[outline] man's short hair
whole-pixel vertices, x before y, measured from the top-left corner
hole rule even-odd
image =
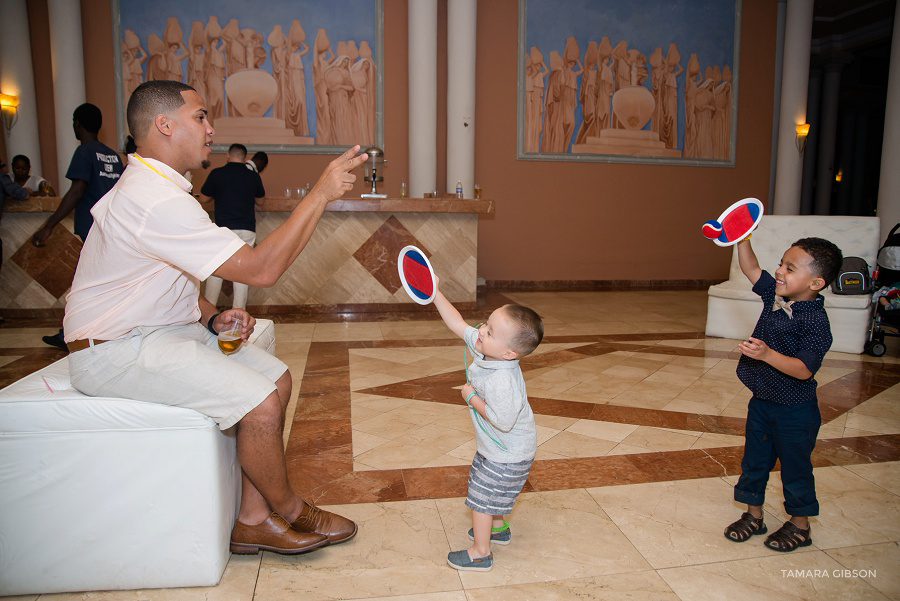
[[[186,103],[181,93],[187,91],[195,91],[192,87],[180,82],[167,80],[153,80],[141,84],[132,94],[128,102],[127,111],[127,120],[128,128],[137,143],[144,137],[158,114],[171,114]]]
[[[259,163],[264,166],[268,164],[268,156],[266,152],[262,151],[258,151],[252,156],[252,160]]]
[[[14,156],[11,162],[13,164],[19,161],[23,161],[24,162],[28,165],[30,166],[30,159],[25,155],[20,154],[15,156]]]
[[[78,121],[85,130],[94,134],[98,133],[102,125],[102,112],[98,107],[90,103],[84,103],[76,108],[73,114],[73,120]]]
[[[247,148],[242,144],[238,143],[234,143],[229,147],[228,151],[228,155],[237,158],[241,159],[245,159],[247,154]]]
[[[530,308],[514,304],[507,304],[503,308],[515,328],[515,333],[510,343],[512,350],[516,351],[519,357],[525,356],[534,351],[541,341],[543,336],[543,324],[539,315]]]
[[[843,259],[842,251],[833,243],[821,238],[811,237],[798,240],[792,245],[800,248],[812,257],[811,269],[814,275],[823,278],[826,287],[832,283],[839,275]]]

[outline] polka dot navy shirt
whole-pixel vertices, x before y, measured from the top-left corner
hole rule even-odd
[[[827,315],[824,306],[824,297],[820,295],[809,301],[796,301],[791,305],[792,318],[784,310],[772,311],[775,295],[775,280],[767,271],[763,271],[752,290],[762,298],[763,310],[751,336],[761,340],[778,353],[801,360],[813,375],[817,372],[833,340]],[[803,381],[783,373],[762,361],[741,355],[737,369],[738,378],[760,399],[790,405],[817,401],[815,377]]]

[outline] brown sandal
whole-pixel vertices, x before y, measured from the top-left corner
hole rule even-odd
[[[789,552],[794,550],[799,547],[803,547],[811,545],[810,528],[805,529],[801,529],[792,522],[788,520],[779,530],[769,536],[764,543],[765,546],[773,550],[781,552]]]
[[[743,542],[755,535],[765,534],[767,530],[762,517],[756,518],[748,512],[744,512],[740,519],[731,524],[725,529],[724,536],[730,540],[737,542]]]

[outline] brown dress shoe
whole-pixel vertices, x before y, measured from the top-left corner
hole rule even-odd
[[[326,535],[331,545],[348,541],[354,537],[358,530],[356,523],[339,515],[318,508],[306,501],[304,507],[297,519],[291,523],[291,528],[299,532],[316,533]]]
[[[278,514],[273,512],[266,520],[257,525],[248,525],[236,520],[232,532],[230,549],[232,553],[241,554],[256,554],[260,550],[267,550],[282,554],[298,554],[312,551],[329,544],[329,540],[326,536],[314,533],[302,533],[292,529],[289,523]]]

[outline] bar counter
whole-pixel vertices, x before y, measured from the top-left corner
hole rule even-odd
[[[464,308],[474,306],[476,296],[477,230],[479,216],[494,214],[493,200],[445,198],[342,199],[330,203],[305,249],[273,288],[251,288],[247,306],[260,312],[286,311],[298,305],[359,310],[381,310],[402,305],[414,306],[400,284],[396,264],[398,251],[406,245],[417,245],[428,257],[441,280],[441,289],[448,299]],[[73,223],[71,215],[63,220],[43,248],[35,248],[30,242],[31,236],[58,206],[60,197],[34,197],[25,202],[7,199],[0,224],[0,237],[3,241],[3,264],[0,270],[0,309],[47,309],[63,307],[81,248],[81,240],[72,233]],[[283,222],[300,200],[281,197],[268,197],[256,208],[258,240],[264,238]],[[218,305],[231,307],[231,286],[226,283]]]

